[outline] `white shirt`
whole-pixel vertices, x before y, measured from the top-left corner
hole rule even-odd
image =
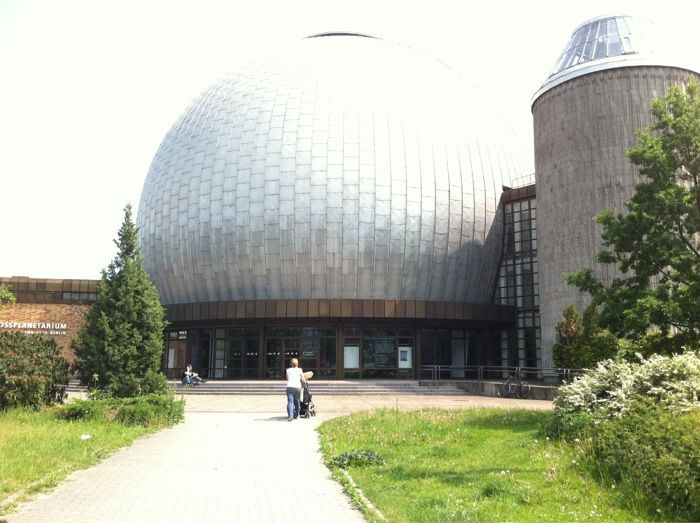
[[[287,382],[287,387],[302,389],[301,379],[303,372],[301,368],[297,367],[291,367],[286,370]]]

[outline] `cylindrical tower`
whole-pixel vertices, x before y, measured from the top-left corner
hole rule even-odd
[[[589,267],[594,267],[598,276],[608,283],[615,273],[613,268],[594,264],[593,258],[602,248],[601,227],[593,221],[597,214],[607,209],[622,213],[641,178],[626,156],[626,149],[635,145],[635,131],[651,122],[650,103],[653,98],[663,95],[672,84],[685,84],[693,73],[684,65],[664,53],[654,41],[653,25],[643,19],[627,16],[604,16],[587,21],[576,29],[550,76],[534,97],[532,107],[534,127],[536,180],[538,207],[538,244],[542,349],[542,366],[553,366],[551,349],[555,339],[555,328],[568,304],[584,307],[588,297],[564,282],[565,275]]]

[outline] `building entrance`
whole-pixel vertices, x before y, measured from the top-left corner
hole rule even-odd
[[[283,379],[285,367],[289,366],[291,358],[298,358],[300,367],[305,371],[312,371],[316,377],[335,377],[336,369],[336,328],[308,327],[271,327],[266,329],[265,366],[265,377]]]
[[[203,332],[200,344],[201,349],[198,361],[200,372],[203,376],[224,379],[255,379],[259,378],[260,339],[260,329],[253,329],[236,328],[232,329],[212,329]]]
[[[430,378],[439,366],[441,378],[467,378],[467,368],[498,357],[500,331],[475,331],[460,329],[424,329],[372,326],[335,325],[331,326],[278,325],[269,326],[225,328],[221,327],[167,331],[163,367],[169,378],[179,378],[186,363],[190,362],[203,377],[218,379],[260,379],[283,380],[291,359],[296,357],[303,371],[313,371],[315,379],[401,379]]]
[[[322,299],[282,299],[179,304],[168,307],[169,327],[165,334],[166,348],[163,358],[163,369],[174,375],[182,361],[190,362],[212,379],[263,379],[282,380],[292,358],[297,358],[304,371],[313,371],[316,379],[418,379],[440,367],[450,368],[449,376],[456,378],[467,378],[467,366],[482,365],[501,358],[500,332],[513,326],[517,318],[515,306],[496,304],[404,300]],[[186,354],[184,360],[180,358],[182,336],[186,336]]]
[[[413,329],[401,329],[377,327],[344,327],[343,364],[343,376],[348,379],[360,379],[414,378],[414,362],[413,349],[415,345],[415,334]]]

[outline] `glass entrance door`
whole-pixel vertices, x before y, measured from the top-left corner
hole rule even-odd
[[[274,378],[285,379],[285,370],[290,364],[292,358],[297,358],[300,362],[301,367],[300,347],[301,343],[301,328],[295,327],[273,327],[268,329],[266,333],[267,339],[266,343],[265,378]]]
[[[269,338],[266,343],[265,352],[265,366],[264,370],[266,379],[274,378],[281,379],[283,375],[282,373],[283,359],[283,339],[277,338]]]
[[[225,348],[226,342],[224,329],[214,329],[211,331],[210,348],[210,366],[213,370],[213,378],[225,378]]]
[[[252,328],[239,328],[235,329],[227,329],[226,362],[225,377],[231,379],[251,379],[258,378],[259,356],[259,330]]]
[[[247,332],[252,331],[251,336],[247,337],[244,342],[244,347],[243,366],[241,375],[242,378],[247,379],[259,378],[260,343],[258,329],[251,330],[247,328]]]
[[[306,372],[311,370],[318,379],[319,376],[319,360],[320,346],[319,329],[314,327],[306,327],[302,329],[300,341],[299,361],[301,368]]]
[[[284,371],[290,364],[291,358],[298,358],[300,367],[306,372],[311,370],[317,379],[321,377],[328,378],[335,377],[336,369],[335,353],[336,341],[336,333],[335,328],[311,327],[269,327],[266,332],[265,378],[284,378]]]
[[[229,339],[229,346],[227,347],[225,361],[225,377],[234,379],[242,377],[243,358],[244,340],[239,338]]]
[[[286,378],[283,370],[291,365],[291,359],[295,358],[299,361],[299,365],[303,370],[307,370],[301,365],[300,350],[300,338],[295,336],[293,337],[284,337],[284,358],[282,364],[283,365],[282,376]],[[297,329],[289,329],[293,331],[293,334],[297,334]]]
[[[260,330],[255,328],[241,328],[227,329],[219,328],[204,331],[201,340],[201,353],[198,359],[200,367],[194,367],[204,377],[226,379],[254,379],[259,377],[260,339]],[[204,364],[208,364],[205,369]]]

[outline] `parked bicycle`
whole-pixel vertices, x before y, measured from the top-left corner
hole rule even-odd
[[[527,399],[530,391],[530,386],[522,381],[519,372],[516,372],[515,376],[509,374],[507,380],[498,386],[498,396],[506,398],[510,397],[514,397],[518,399]]]

